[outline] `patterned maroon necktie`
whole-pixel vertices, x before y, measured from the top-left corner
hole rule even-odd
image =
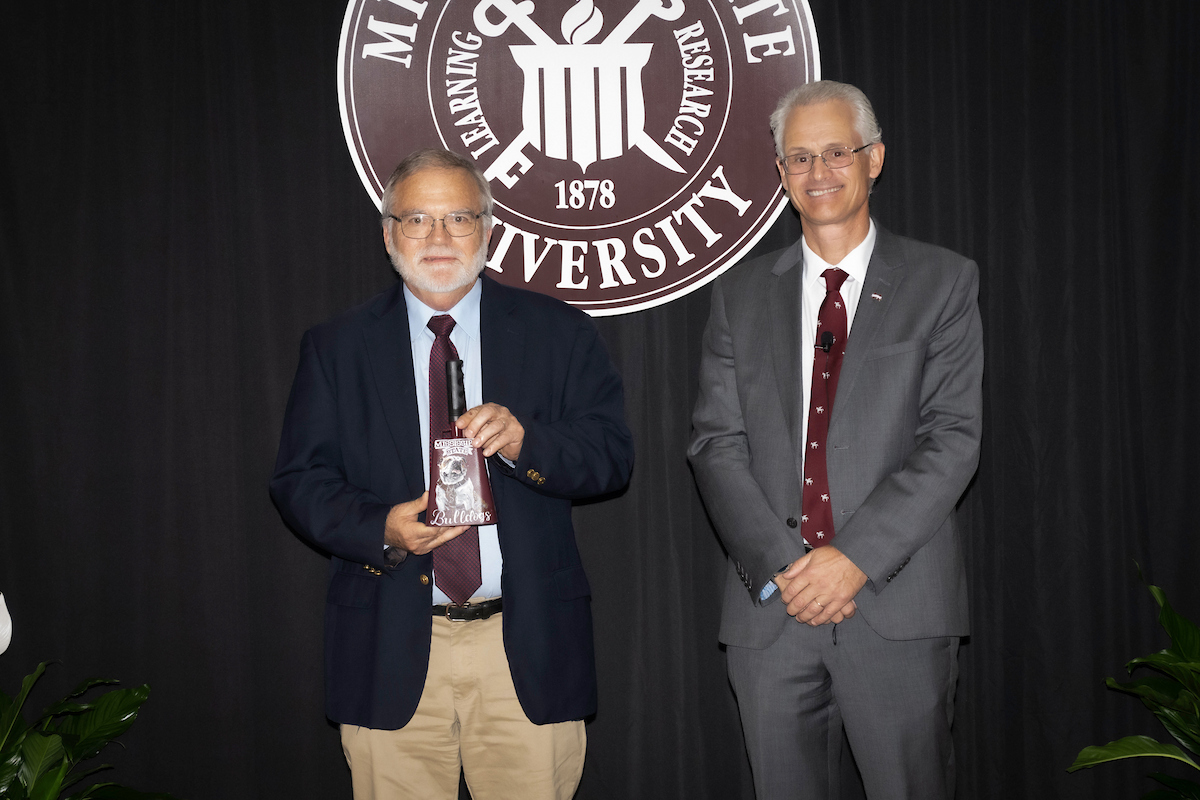
[[[804,466],[804,484],[802,492],[802,517],[801,532],[805,540],[814,548],[829,544],[835,534],[825,451],[830,418],[848,335],[847,315],[840,289],[847,276],[847,272],[834,268],[823,271],[826,287],[826,294],[818,312]]]
[[[456,604],[465,604],[481,584],[481,573],[478,528],[473,526],[457,537],[432,550],[435,584]],[[430,492],[437,475],[437,466],[434,462],[434,439],[455,437],[459,435],[448,420],[446,373],[446,362],[460,359],[449,336],[456,322],[450,315],[439,315],[431,318],[428,323],[436,338],[430,354],[429,371]]]

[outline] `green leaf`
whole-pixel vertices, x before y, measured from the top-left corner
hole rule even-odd
[[[1188,800],[1200,800],[1200,784],[1190,781],[1161,773],[1151,773],[1149,777],[1166,786],[1173,790],[1172,795],[1176,797],[1182,797]]]
[[[20,750],[26,736],[30,729],[25,725],[24,720],[18,717],[4,747],[0,749],[0,762],[6,761],[13,756],[20,757]]]
[[[1172,650],[1166,650],[1133,659],[1127,665],[1127,670],[1131,673],[1140,666],[1145,666],[1158,671],[1167,676],[1177,681],[1185,688],[1194,694],[1200,694],[1200,663],[1184,658]]]
[[[1174,612],[1167,600],[1164,593],[1159,587],[1151,585],[1149,589],[1160,607],[1159,623],[1172,639],[1172,649],[1189,661],[1200,661],[1200,629],[1189,620]]]
[[[94,706],[92,703],[77,703],[61,701],[45,709],[39,722],[44,730],[52,730],[56,728],[53,722],[54,717],[78,714],[91,710]]]
[[[1131,673],[1139,666],[1148,666],[1161,670],[1168,669],[1179,663],[1188,663],[1177,653],[1171,649],[1165,649],[1155,653],[1134,658],[1126,664],[1127,671]]]
[[[1193,753],[1200,753],[1200,738],[1197,734],[1200,729],[1196,715],[1176,711],[1172,709],[1152,707],[1146,704],[1178,743]]]
[[[1147,736],[1129,736],[1101,746],[1089,746],[1080,751],[1074,763],[1068,768],[1069,772],[1107,762],[1133,757],[1154,756],[1170,758],[1183,762],[1200,771],[1200,766],[1175,745],[1161,743]]]
[[[89,711],[63,719],[58,728],[63,735],[71,758],[76,762],[93,756],[111,741],[125,732],[135,722],[138,710],[148,697],[150,689],[147,684],[138,687],[111,691],[100,697]],[[77,736],[79,740],[73,740],[69,736]]]
[[[20,712],[33,686],[45,672],[48,662],[43,662],[36,668],[34,672],[24,678],[21,691],[15,700],[11,702],[0,716],[0,753],[5,752],[5,747],[14,731],[18,731],[24,728],[24,724],[20,716]],[[18,728],[18,720],[22,722]]]
[[[15,783],[20,772],[21,762],[21,755],[19,749],[15,748],[13,752],[6,757],[0,764],[0,797],[6,797],[5,792]]]
[[[93,785],[79,794],[70,795],[66,800],[88,800],[91,798],[95,797],[94,792],[108,786],[114,786],[117,784],[109,783],[102,783]]]
[[[70,702],[72,698],[77,698],[96,686],[109,685],[119,685],[120,681],[113,679],[105,679],[93,678],[84,681],[71,692],[62,700],[45,709],[43,713],[43,719],[66,714],[77,714],[91,709],[94,705],[89,702]]]
[[[70,766],[69,762],[64,758],[57,769],[53,769],[44,774],[29,791],[29,800],[57,800],[59,795],[63,780]]]
[[[1120,683],[1110,678],[1106,682],[1110,688],[1137,696],[1149,710],[1155,714],[1179,744],[1194,753],[1200,753],[1200,717],[1197,713],[1197,697],[1173,679],[1155,676],[1124,683]]]
[[[23,760],[20,770],[20,777],[23,784],[30,788],[31,796],[34,787],[44,775],[57,769],[64,760],[65,755],[61,738],[56,735],[45,736],[32,730],[26,738],[21,749]]]
[[[71,692],[66,695],[66,699],[78,697],[84,694],[91,688],[102,685],[119,685],[120,681],[116,679],[109,679],[93,678],[84,681]]]
[[[71,786],[80,782],[92,775],[106,770],[113,769],[115,765],[109,764],[100,764],[80,772],[74,772],[70,773],[70,780],[63,786]]]
[[[1171,678],[1155,676],[1142,678],[1127,682],[1119,682],[1111,678],[1107,679],[1106,683],[1109,688],[1141,697],[1145,702],[1179,710],[1186,713],[1194,711],[1196,707],[1196,698],[1182,684]]]

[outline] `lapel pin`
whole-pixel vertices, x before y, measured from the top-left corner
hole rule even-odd
[[[876,293],[872,293],[871,296],[872,299],[877,302],[882,300],[882,296],[880,294]]]

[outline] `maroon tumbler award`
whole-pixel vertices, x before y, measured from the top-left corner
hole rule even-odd
[[[455,422],[466,410],[465,388],[461,360],[446,361],[448,423],[444,437],[434,439],[431,460],[435,482],[430,496],[426,524],[436,527],[496,524],[497,517],[484,456],[472,443],[470,439],[461,437]]]

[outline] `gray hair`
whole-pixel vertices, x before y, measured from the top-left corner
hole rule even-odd
[[[788,117],[795,108],[835,100],[839,100],[848,104],[853,112],[855,130],[862,140],[863,145],[882,142],[882,132],[870,101],[862,91],[853,85],[830,80],[821,80],[803,85],[791,91],[781,99],[770,118],[777,156],[782,158],[784,129]]]
[[[385,226],[391,213],[395,186],[407,178],[424,169],[462,169],[469,173],[476,183],[483,206],[482,212],[486,220],[486,224],[490,225],[494,202],[488,180],[472,161],[461,155],[452,151],[436,148],[428,148],[415,151],[402,160],[394,169],[384,187],[381,203],[381,221]]]

